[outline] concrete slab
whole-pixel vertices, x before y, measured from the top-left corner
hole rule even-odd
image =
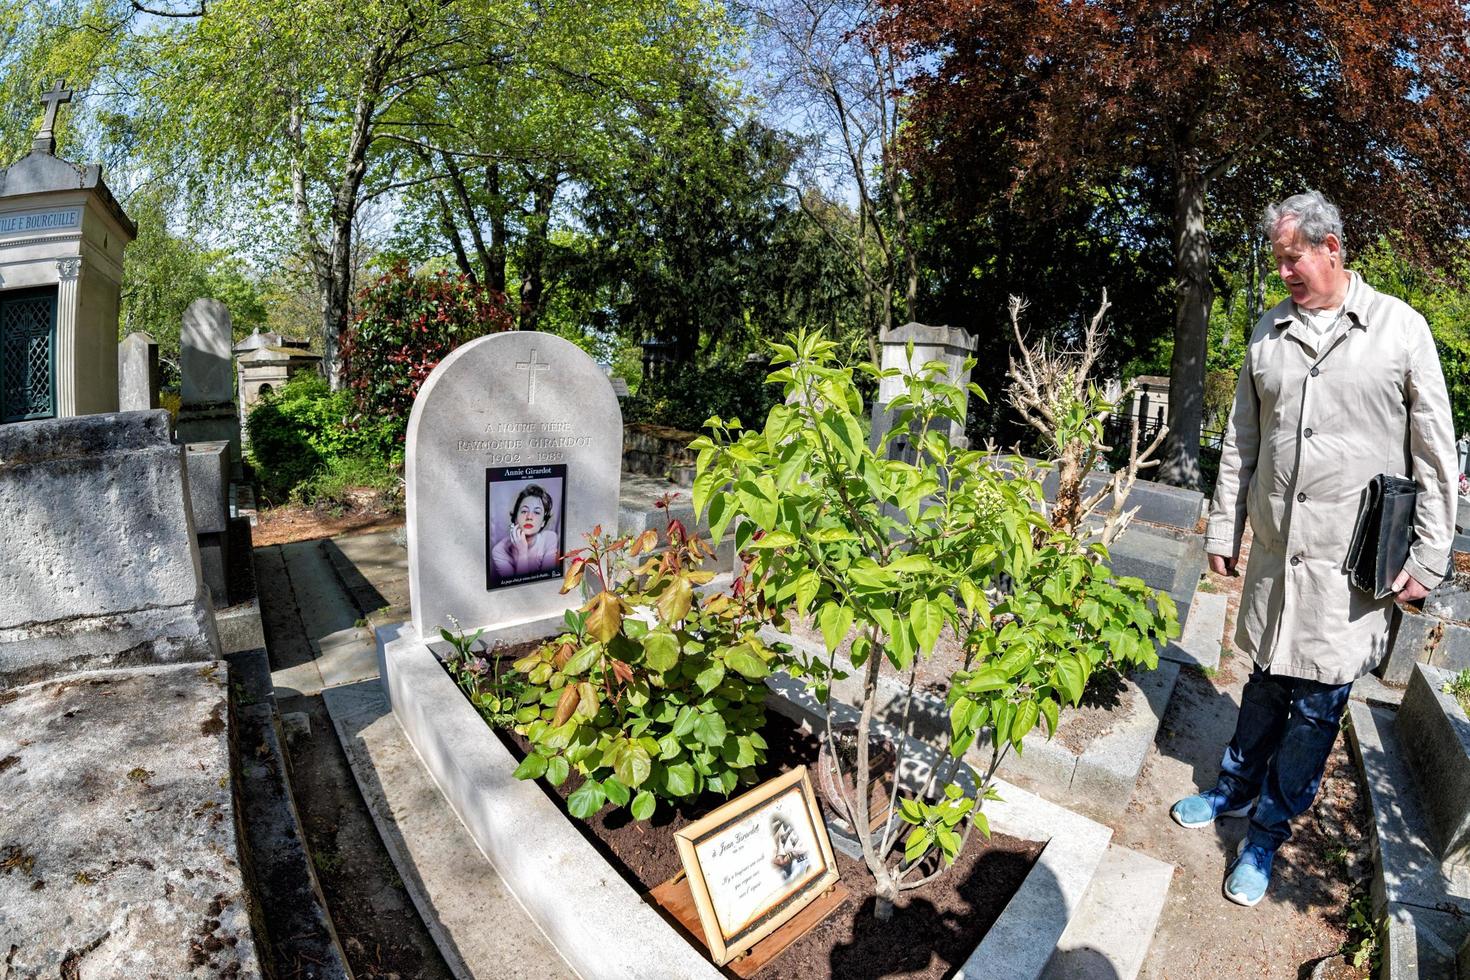
[[[317,652],[316,665],[321,675],[324,689],[378,677],[378,666],[375,647],[370,635],[366,629],[353,627],[335,632],[313,642]]]
[[[1196,666],[1214,670],[1219,668],[1226,623],[1228,599],[1224,594],[1196,592],[1180,637],[1159,650],[1160,658],[1188,666]]]
[[[1133,980],[1141,969],[1166,900],[1175,867],[1114,843],[1109,845],[1077,914],[1067,927],[1043,975],[1043,980]]]
[[[262,972],[239,857],[236,805],[231,790],[231,754],[227,664],[216,662],[85,672],[0,693],[0,800],[4,800],[0,857],[0,943],[8,976],[121,977],[259,977]]]
[[[258,649],[229,656],[236,743],[243,748],[237,765],[241,823],[248,859],[244,864],[260,908],[260,950],[277,976],[296,974],[315,980],[350,980],[351,976],[307,850],[292,791],[276,711],[266,650]]]
[[[1445,863],[1470,867],[1470,720],[1453,696],[1443,692],[1442,688],[1452,675],[1429,665],[1416,664],[1396,722],[1396,729],[1432,829],[1439,856]]]
[[[515,759],[480,718],[411,627],[404,626],[393,639],[389,630],[378,631],[380,672],[392,711],[426,768],[497,872],[576,974],[613,980],[670,977],[716,980],[721,975],[683,935],[673,929],[604,861],[583,835],[562,816],[537,785],[513,778]]]
[[[1402,687],[1407,685],[1412,673],[1414,663],[1428,659],[1428,650],[1432,634],[1439,622],[1436,618],[1399,606],[1391,629],[1389,653],[1376,672],[1386,685]]]
[[[1405,689],[1384,684],[1376,675],[1370,673],[1358,678],[1353,684],[1351,698],[1368,704],[1397,709],[1404,697]]]
[[[1429,658],[1429,662],[1435,666],[1454,673],[1470,668],[1470,627],[1455,623],[1445,623],[1442,628],[1442,635]]]
[[[263,622],[258,598],[235,605],[215,610],[215,617],[222,653],[227,654],[237,653],[260,648],[265,646]]]
[[[1353,747],[1363,774],[1373,818],[1374,849],[1376,856],[1373,892],[1375,914],[1383,914],[1392,903],[1459,914],[1470,929],[1470,875],[1444,870],[1433,848],[1431,827],[1415,788],[1414,780],[1403,751],[1393,712],[1354,701],[1349,703]]]
[[[1379,976],[1386,980],[1449,980],[1458,975],[1453,942],[1455,936],[1465,935],[1465,926],[1453,916],[1439,911],[1391,902],[1386,915],[1387,923],[1383,961]]]
[[[535,980],[571,977],[571,971],[489,863],[434,783],[395,720],[379,683],[362,682],[327,690],[322,694],[348,762],[380,834],[420,915],[455,976]]]

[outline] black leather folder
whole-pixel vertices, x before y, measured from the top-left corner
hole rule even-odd
[[[1355,587],[1380,599],[1393,595],[1394,580],[1405,564],[1416,535],[1414,528],[1416,502],[1420,489],[1413,480],[1380,473],[1370,481],[1357,519],[1347,560],[1350,583]]]

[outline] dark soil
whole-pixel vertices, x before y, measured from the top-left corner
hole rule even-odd
[[[1056,736],[1072,753],[1082,754],[1093,740],[1109,733],[1115,721],[1129,710],[1138,692],[1136,687],[1129,686],[1121,675],[1108,671],[1100,671],[1092,675],[1084,692],[1080,704],[1067,711],[1065,718],[1059,726]]]
[[[260,510],[257,519],[258,523],[252,530],[253,543],[256,548],[299,541],[329,538],[344,534],[381,530],[402,525],[405,519],[402,513],[383,507],[371,507],[365,510],[334,514],[327,510],[292,504]]]
[[[974,834],[953,869],[906,896],[889,923],[875,921],[872,879],[864,864],[836,854],[841,881],[852,894],[835,913],[796,942],[758,974],[761,980],[900,977],[940,980],[964,962],[1002,912],[1038,858],[1044,844],[995,834],[987,841]],[[682,870],[673,834],[726,801],[711,793],[695,803],[674,809],[663,802],[648,823],[635,822],[625,809],[606,808],[589,822],[576,821],[586,837],[633,888],[645,893]],[[784,716],[771,713],[762,732],[770,747],[759,777],[766,780],[799,765],[816,766],[818,740]],[[582,782],[575,773],[557,788],[541,780],[539,784],[565,814],[565,800]],[[518,734],[500,731],[499,736],[517,757],[524,757],[528,743]]]

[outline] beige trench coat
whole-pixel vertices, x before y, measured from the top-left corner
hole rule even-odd
[[[1273,673],[1333,684],[1347,683],[1373,669],[1386,653],[1393,599],[1378,600],[1349,586],[1345,560],[1364,490],[1379,472],[1412,476],[1422,489],[1416,511],[1417,535],[1407,568],[1425,586],[1434,587],[1446,574],[1454,529],[1458,468],[1450,406],[1434,341],[1423,317],[1402,301],[1375,291],[1354,272],[1341,319],[1320,337],[1314,335],[1289,299],[1263,315],[1252,334],[1237,387],[1207,531],[1206,551],[1227,557],[1238,553],[1247,515],[1253,532],[1236,633],[1236,645]]]

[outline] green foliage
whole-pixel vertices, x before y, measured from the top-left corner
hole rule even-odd
[[[1443,685],[1442,691],[1456,698],[1465,712],[1470,715],[1470,668],[1461,671]]]
[[[1382,925],[1372,917],[1372,907],[1371,896],[1364,891],[1350,900],[1348,907],[1348,935],[1338,952],[1347,957],[1356,969],[1368,968],[1368,976],[1378,976],[1383,954],[1381,941]]]
[[[635,819],[648,820],[659,801],[691,800],[710,790],[725,795],[755,781],[755,768],[764,761],[764,683],[772,654],[756,636],[761,622],[752,593],[698,595],[697,590],[715,575],[698,567],[713,551],[670,519],[665,552],[634,562],[658,544],[657,531],[615,540],[595,529],[586,547],[571,553],[563,591],[585,582],[618,583],[591,596],[580,612],[566,614],[570,631],[513,665],[527,677],[530,703],[516,712],[517,727],[535,747],[515,773],[520,778],[546,778],[559,785],[574,768],[586,778],[567,801],[572,814],[587,819],[608,803],[629,807]]]
[[[454,648],[445,664],[447,670],[488,724],[496,728],[509,728],[514,724],[518,710],[535,702],[538,692],[530,688],[515,672],[502,670],[501,658],[497,656],[483,657],[473,650],[484,630],[476,631],[473,635],[441,629],[440,636]]]
[[[326,503],[340,503],[346,485],[365,485],[386,489],[396,485],[393,462],[380,451],[385,439],[381,430],[351,426],[351,397],[347,390],[332,392],[325,380],[313,372],[303,370],[280,388],[267,394],[250,412],[246,421],[250,437],[249,454],[266,499],[278,504],[290,498],[315,503],[320,495]]]
[[[948,864],[957,852],[956,827],[981,826],[980,808],[1001,755],[1039,724],[1054,733],[1062,707],[1077,704],[1093,671],[1157,665],[1156,643],[1178,632],[1173,602],[1135,579],[1112,575],[1105,550],[1052,529],[1043,513],[1040,483],[1020,477],[1020,459],[1004,461],[950,444],[949,423],[964,422],[965,392],[946,382],[944,364],[932,361],[907,376],[907,392],[888,403],[898,419],[876,447],[869,447],[862,425],[863,406],[851,369],[833,364],[833,343],[803,332],[776,346],[772,381],[782,384],[785,397],[756,429],[715,417],[691,447],[700,451],[693,499],[717,538],[739,517],[735,536],[763,605],[779,619],[786,611],[815,616],[830,656],[851,635],[850,666],[863,672],[865,700],[876,700],[880,673],[888,668],[913,682],[915,664],[931,655],[942,631],[951,629],[963,645],[965,659],[948,684],[951,763],[940,800],[916,793],[903,804],[904,821],[925,832],[911,839],[917,856],[937,846]],[[882,895],[896,896],[903,874],[884,864],[888,843],[864,852]],[[989,774],[971,773],[964,753],[988,730],[994,747]],[[797,665],[827,701],[832,664],[817,659]],[[889,442],[900,433],[909,433],[919,450],[915,463],[887,459]],[[876,378],[898,377],[864,362],[857,369]],[[860,807],[868,792],[861,771],[855,793]]]
[[[357,299],[358,312],[342,339],[342,374],[344,386],[351,394],[353,424],[382,438],[376,449],[385,453],[401,448],[413,402],[422,384],[443,357],[464,342],[512,326],[504,296],[457,275],[441,272],[422,276],[413,274],[404,263],[399,263],[363,288]]]
[[[762,418],[780,400],[779,388],[765,383],[766,369],[761,365],[748,364],[732,357],[701,365],[676,366],[661,376],[643,379],[635,395],[624,402],[624,422],[644,422],[669,426],[689,432],[699,432],[709,417]]]

